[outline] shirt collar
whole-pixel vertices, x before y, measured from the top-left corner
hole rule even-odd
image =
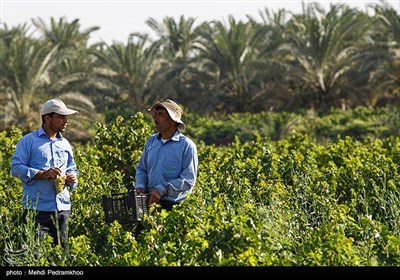
[[[42,126],[40,126],[40,128],[38,130],[39,137],[43,135],[46,135],[44,136],[48,137]],[[59,139],[62,139],[63,137],[61,133],[59,132],[58,132],[56,137]]]
[[[170,140],[175,141],[179,141],[179,137],[181,133],[180,133],[179,129],[177,129],[174,134],[170,139]],[[158,138],[160,141],[161,137],[161,133],[160,132],[157,136],[157,140]]]

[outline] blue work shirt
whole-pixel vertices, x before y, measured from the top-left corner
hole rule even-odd
[[[56,139],[50,139],[41,126],[39,129],[28,134],[21,138],[17,143],[11,162],[11,171],[12,175],[20,179],[22,182],[23,191],[22,204],[25,209],[33,209],[41,211],[71,210],[70,193],[66,186],[62,192],[57,194],[55,188],[55,180],[42,179],[38,180],[33,179],[40,170],[47,170],[54,166],[61,167],[63,176],[66,173],[75,173],[78,177],[78,170],[74,161],[72,148],[68,140],[58,133]],[[68,187],[72,190],[77,188],[78,182]]]
[[[179,202],[185,199],[188,193],[191,193],[196,182],[198,162],[197,148],[193,141],[181,133],[178,129],[170,140],[163,142],[159,133],[154,134],[149,137],[147,141],[136,170],[135,188],[143,188],[148,193],[153,186],[161,194],[162,200],[167,200],[173,202]]]

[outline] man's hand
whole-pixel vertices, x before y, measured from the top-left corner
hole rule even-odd
[[[72,185],[76,183],[77,182],[77,178],[75,173],[66,173],[66,180],[65,180],[68,185]]]
[[[136,188],[135,190],[137,194],[144,194],[145,192],[144,188]]]
[[[154,188],[152,188],[149,193],[149,205],[151,205],[155,203],[156,204],[158,204],[160,202],[161,196],[158,191]]]
[[[54,180],[59,176],[60,176],[62,172],[60,168],[58,167],[51,167],[51,168],[45,171],[44,170],[40,170],[36,175],[34,178],[37,179],[47,179],[49,180],[54,179]]]

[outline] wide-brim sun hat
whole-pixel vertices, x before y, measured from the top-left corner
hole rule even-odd
[[[171,119],[178,123],[178,128],[180,131],[184,131],[186,127],[185,123],[181,120],[182,114],[183,116],[183,111],[179,105],[175,102],[169,99],[168,99],[163,102],[157,102],[152,105],[148,110],[151,114],[154,114],[157,107],[160,106],[166,109]]]
[[[59,99],[51,99],[47,101],[46,101],[43,106],[41,110],[41,114],[42,116],[48,114],[53,113],[53,112],[58,114],[61,115],[72,115],[79,114],[79,112],[78,111],[67,108],[67,107],[64,103],[64,102]]]

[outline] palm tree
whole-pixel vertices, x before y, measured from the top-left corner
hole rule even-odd
[[[93,105],[90,100],[80,93],[65,87],[74,79],[71,74],[59,71],[59,65],[74,56],[74,49],[70,48],[60,48],[59,44],[49,44],[39,39],[34,39],[27,33],[28,29],[19,27],[10,30],[6,27],[2,32],[0,40],[2,45],[1,60],[2,66],[0,70],[1,82],[1,89],[5,92],[7,99],[3,108],[7,108],[10,112],[8,119],[4,121],[6,126],[17,125],[22,128],[24,132],[28,132],[39,125],[41,121],[39,114],[41,105],[49,98],[60,97],[66,94],[70,100],[75,100],[78,105],[80,100],[82,102],[80,119],[91,118],[96,116]],[[78,121],[75,126],[77,131],[88,131],[81,126],[85,122]],[[94,123],[92,119],[90,123]]]
[[[134,33],[129,36],[127,46],[117,42],[110,46],[105,44],[106,48],[99,50],[90,50],[99,60],[102,66],[96,70],[99,76],[109,80],[116,88],[116,92],[113,98],[118,98],[121,106],[130,110],[139,110],[149,104],[152,97],[152,91],[157,79],[155,75],[161,66],[158,59],[157,46],[152,44],[148,36]]]
[[[197,26],[195,24],[196,19],[192,18],[187,19],[182,15],[177,22],[171,17],[166,17],[160,24],[153,18],[149,18],[146,22],[153,31],[155,32],[159,39],[154,42],[160,50],[160,57],[162,57],[162,68],[159,72],[158,78],[162,80],[163,84],[163,88],[159,95],[154,97],[159,99],[169,97],[175,98],[185,105],[189,106],[196,101],[199,97],[197,93],[199,89],[198,83],[195,82],[198,74],[198,60],[197,62],[198,51],[195,46],[200,43],[202,30],[208,26],[206,21]]]
[[[358,12],[344,4],[332,5],[326,14],[317,2],[307,5],[303,5],[303,14],[294,16],[288,23],[287,28],[288,49],[291,54],[294,66],[288,78],[288,83],[299,86],[298,91],[297,106],[317,108],[323,110],[331,106],[339,106],[346,107],[349,100],[347,94],[353,94],[356,87],[354,83],[355,78],[351,76],[353,68],[359,61],[359,48],[364,42],[365,36],[368,32],[371,22],[366,14]],[[367,83],[367,79],[365,75],[362,82]]]
[[[36,32],[39,33],[41,42],[52,47],[57,46],[60,50],[69,51],[69,55],[58,67],[57,72],[61,72],[64,75],[77,76],[74,78],[70,77],[71,80],[77,80],[88,74],[93,70],[94,62],[94,58],[89,56],[88,49],[94,48],[98,45],[91,46],[87,46],[91,33],[99,29],[99,27],[90,27],[83,31],[80,31],[80,26],[79,19],[75,19],[70,24],[63,16],[57,21],[51,16],[49,27],[44,20],[40,18],[31,20],[36,28]]]
[[[69,23],[65,17],[60,17],[57,23],[56,18],[50,17],[50,25],[49,27],[42,18],[32,19],[32,23],[36,28],[36,30],[42,34],[41,38],[52,45],[59,45],[60,48],[76,48],[87,47],[88,40],[92,32],[99,30],[99,27],[95,26],[82,31],[81,32],[80,27],[79,19],[76,19]]]
[[[267,8],[258,12],[261,17],[261,24],[255,18],[248,16],[250,22],[256,29],[263,30],[263,35],[258,44],[257,49],[259,50],[258,59],[253,63],[257,70],[257,77],[258,91],[254,94],[256,102],[253,101],[252,112],[256,112],[268,110],[269,111],[275,110],[280,111],[285,109],[290,106],[294,90],[289,83],[282,83],[290,73],[290,66],[292,62],[292,58],[285,44],[287,18],[291,14],[284,9],[281,9],[276,12],[271,11]]]
[[[400,88],[400,15],[383,0],[381,5],[376,4],[373,7],[375,11],[375,22],[373,30],[373,38],[381,51],[379,56],[380,60],[374,64],[376,67],[371,76],[371,83],[374,85],[371,96],[373,97],[372,104],[379,104],[380,101],[383,101],[381,105],[388,103],[391,104],[399,104]]]
[[[162,54],[164,58],[171,62],[175,62],[178,60],[188,61],[194,54],[194,45],[199,41],[199,32],[201,31],[202,25],[195,27],[195,18],[190,18],[186,19],[182,15],[177,23],[172,17],[165,17],[162,23],[158,23],[154,18],[149,18],[146,23],[156,34],[160,38],[155,42],[158,43],[162,50]]]
[[[222,22],[217,21],[213,22],[213,26],[203,33],[204,40],[202,45],[199,45],[200,54],[199,57],[204,61],[202,66],[204,71],[210,72],[214,80],[209,83],[215,87],[209,89],[220,102],[216,106],[217,110],[225,112],[236,112],[249,111],[254,104],[258,102],[257,76],[259,69],[256,64],[262,59],[259,55],[261,53],[257,47],[259,43],[264,37],[266,29],[255,28],[251,23],[236,22],[233,16],[228,16],[229,26],[224,25]]]
[[[2,87],[7,97],[7,101],[6,105],[10,113],[6,122],[5,120],[6,125],[16,124],[24,128],[25,132],[31,130],[38,122],[39,118],[38,114],[40,104],[44,102],[46,98],[46,88],[50,86],[49,72],[54,65],[57,58],[57,47],[51,48],[37,45],[35,40],[26,35],[27,30],[18,26],[14,29],[8,30],[7,25],[1,35],[1,44],[6,47],[2,49],[0,75],[1,77]],[[15,32],[17,28],[19,32]]]
[[[79,19],[68,22],[64,16],[57,20],[51,16],[49,25],[41,18],[31,20],[40,36],[40,42],[51,47],[57,46],[60,53],[66,54],[51,71],[52,86],[49,90],[49,95],[53,97],[63,98],[67,100],[68,104],[75,106],[81,113],[74,117],[75,123],[68,131],[76,137],[81,138],[87,138],[87,128],[91,126],[98,118],[96,112],[96,107],[91,99],[96,95],[98,87],[98,82],[93,74],[96,64],[95,56],[90,55],[89,50],[97,47],[97,45],[88,47],[88,41],[92,32],[96,31],[100,28],[96,26],[81,30]]]

